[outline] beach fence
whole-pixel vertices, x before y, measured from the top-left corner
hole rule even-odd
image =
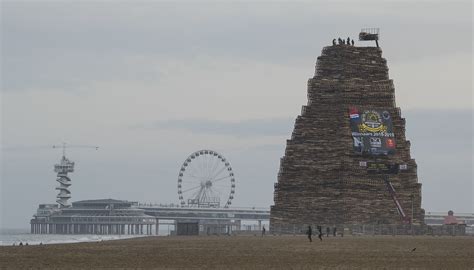
[[[325,236],[342,236],[383,235],[390,235],[394,236],[401,235],[414,235],[451,236],[459,236],[470,235],[470,228],[466,229],[466,225],[429,225],[407,224],[401,225],[397,224],[318,224],[294,224],[280,226],[276,225],[270,226],[270,233],[275,235],[294,234],[307,234],[309,225],[311,227],[313,236],[319,234],[318,226],[321,226],[321,233]]]

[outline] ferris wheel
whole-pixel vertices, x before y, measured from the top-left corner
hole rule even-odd
[[[180,169],[178,179],[178,194],[181,206],[196,207],[221,207],[228,208],[231,204],[235,191],[235,180],[231,165],[223,155],[211,150],[199,150],[187,157]]]

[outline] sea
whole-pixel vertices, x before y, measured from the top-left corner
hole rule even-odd
[[[89,235],[85,234],[75,235],[51,234],[30,234],[29,229],[0,229],[0,246],[8,246],[19,245],[21,242],[24,246],[27,242],[29,245],[52,244],[68,243],[91,242],[96,242],[113,240],[133,238],[141,237],[145,237],[148,235]],[[160,227],[159,235],[167,235],[166,231],[162,231]]]

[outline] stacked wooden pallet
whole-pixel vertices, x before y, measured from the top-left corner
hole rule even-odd
[[[306,224],[349,224],[380,223],[397,224],[401,221],[391,197],[385,186],[381,175],[369,174],[361,164],[375,160],[392,164],[407,164],[407,169],[398,174],[390,176],[390,180],[395,188],[401,204],[407,215],[414,218],[414,223],[423,223],[423,211],[421,207],[421,184],[418,183],[415,160],[410,157],[410,145],[405,136],[405,121],[395,103],[395,91],[393,83],[389,78],[387,63],[380,48],[372,47],[356,47],[343,45],[325,47],[317,61],[315,76],[308,81],[308,104],[302,108],[302,113],[296,118],[294,130],[287,144],[284,156],[281,161],[277,184],[275,185],[274,204],[271,208],[271,226],[281,227]],[[356,106],[361,109],[378,109],[387,111],[391,114],[396,143],[396,151],[394,155],[377,157],[359,155],[354,152],[348,110],[350,106]]]

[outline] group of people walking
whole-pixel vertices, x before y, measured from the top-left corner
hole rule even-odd
[[[312,234],[313,236],[312,227],[310,226],[308,226],[308,228],[306,232],[308,238],[311,243],[312,241]],[[315,227],[317,228],[318,234],[318,238],[322,241],[323,232],[322,231],[322,226],[317,225],[319,226]],[[334,226],[332,232],[334,237],[338,236],[337,235],[337,228],[338,227]],[[328,238],[331,231],[330,227],[326,227],[326,234]],[[266,229],[264,225],[262,229],[262,235],[260,236],[264,237],[266,232]],[[343,236],[343,234],[340,235]]]
[[[311,226],[308,226],[307,232],[306,233],[310,242],[312,242],[312,235],[313,235]],[[322,238],[323,234],[322,231],[322,227],[318,225],[317,228],[318,233],[318,237],[322,242]],[[333,229],[333,236],[336,237],[337,233],[337,229],[335,226]],[[330,227],[327,227],[326,230],[327,237],[329,237],[330,231]]]
[[[355,43],[353,39],[351,40],[348,36],[347,40],[346,40],[339,38],[337,40],[337,45],[336,43],[336,39],[332,39],[334,40],[332,42],[333,46],[340,45],[350,45],[354,46]]]

